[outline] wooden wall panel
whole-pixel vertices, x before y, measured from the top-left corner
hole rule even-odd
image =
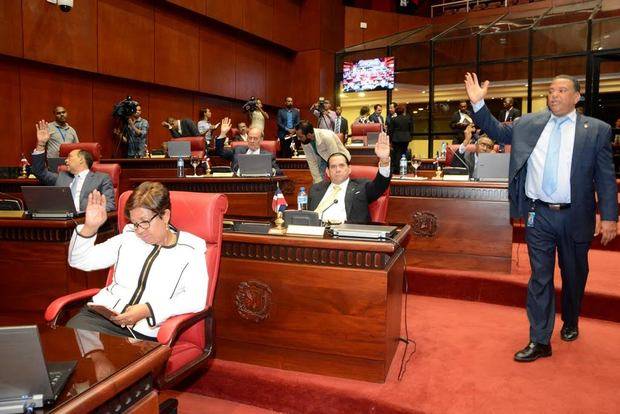
[[[93,24],[97,19],[97,1],[79,2],[74,10],[69,13],[64,13],[56,6],[44,1],[23,1],[23,29],[24,57],[34,60],[51,63],[63,66],[91,71],[97,71],[97,27]]]
[[[296,81],[291,84],[292,95],[297,103],[296,105],[301,111],[301,115],[302,119],[311,119],[308,109],[312,103],[316,102],[320,92],[320,79],[316,74],[320,72],[320,52],[317,50],[298,53],[295,59],[295,68],[305,68],[296,73]]]
[[[367,10],[363,10],[363,18],[368,26],[363,32],[363,40],[364,42],[395,33],[398,29],[398,16],[396,13],[382,12]]]
[[[234,128],[239,121],[245,121],[245,117],[241,110],[241,104],[233,103],[227,100],[203,96],[195,96],[194,99],[193,112],[195,120],[198,121],[199,110],[202,108],[209,108],[212,114],[211,121],[212,124],[217,124],[225,117],[231,118],[233,123]],[[216,135],[220,133],[219,129],[214,131]]]
[[[239,41],[236,46],[235,75],[235,98],[245,100],[252,96],[262,99],[265,97],[265,53],[252,44]]]
[[[243,26],[243,12],[244,2],[240,1],[222,0],[207,0],[206,11],[207,16],[227,24],[240,28]]]
[[[153,6],[150,2],[140,1],[108,0],[99,0],[98,26],[98,65],[100,73],[140,80],[150,82],[154,81],[154,15]]]
[[[19,164],[20,156],[22,149],[22,142],[20,118],[20,102],[19,73],[17,65],[0,61],[0,107],[2,107],[4,112],[4,135],[0,138],[2,141],[2,151],[0,151],[0,166],[14,166]],[[34,121],[31,126],[32,131],[34,131]]]
[[[54,120],[53,109],[57,106],[62,106],[66,108],[68,115],[68,122],[76,131],[80,140],[86,142],[93,141],[92,80],[85,76],[67,72],[56,72],[40,68],[24,67],[20,71],[21,106],[22,148],[26,153],[30,153],[36,144],[35,122],[41,119],[50,121]]]
[[[344,43],[345,41],[345,47],[347,47],[363,43],[363,36],[362,29],[360,29],[360,23],[362,20],[363,12],[362,14],[363,9],[351,7],[345,7],[345,24],[344,28],[345,36]]]
[[[207,0],[165,0],[168,2],[198,13],[202,14],[206,14],[206,4]]]
[[[6,2],[5,0],[0,8],[0,53],[19,57],[23,56],[22,22],[22,7],[21,2],[17,1]]]
[[[322,17],[319,21],[320,31],[320,49],[336,52],[344,48],[344,35],[345,11],[342,2],[338,2],[330,0],[321,0],[321,7],[320,11]]]
[[[319,49],[321,39],[320,34],[321,24],[320,26],[321,16],[321,1],[317,0],[313,0],[311,1],[304,1],[301,10],[298,30],[302,33],[302,38],[299,46],[298,51],[303,51]]]
[[[161,122],[169,116],[179,119],[190,118],[196,121],[197,116],[194,112],[193,98],[193,94],[174,91],[152,90],[149,97],[149,121],[150,125],[149,138],[149,144],[151,148],[160,148],[162,143],[171,139],[168,129],[161,126]]]
[[[285,98],[291,94],[291,86],[293,79],[293,74],[297,72],[293,64],[294,62],[292,58],[276,53],[270,53],[266,60],[266,91],[265,102],[271,105],[278,106],[283,105]]]
[[[175,14],[158,6],[155,10],[155,72],[154,79],[156,83],[194,90],[198,90],[199,84],[199,28],[197,24],[186,17]]]
[[[419,16],[413,16],[398,14],[398,28],[397,32],[401,32],[405,31],[424,26],[430,23],[432,19],[428,18]]]
[[[272,30],[273,32],[273,41],[279,44],[282,44],[294,50],[298,49],[303,41],[305,31],[300,29],[301,8],[299,0],[275,0],[273,9],[274,13]]]
[[[112,116],[112,111],[114,104],[121,101],[129,95],[140,103],[142,111],[142,117],[148,120],[150,124],[149,129],[158,127],[150,123],[149,110],[149,93],[147,88],[120,81],[98,80],[93,83],[92,95],[93,105],[93,140],[99,142],[102,147],[102,152],[105,157],[111,157],[115,150],[118,143],[112,132],[117,125]]]
[[[221,33],[217,30],[203,26],[200,30],[200,68],[199,91],[222,96],[235,96],[236,50],[236,43],[233,37],[225,33]]]
[[[245,0],[245,6],[243,9],[243,29],[260,37],[271,40],[273,37],[272,27],[274,23],[273,19],[274,11],[274,0]],[[238,4],[242,2],[238,0]]]

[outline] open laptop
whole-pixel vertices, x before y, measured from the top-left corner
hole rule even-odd
[[[65,219],[77,217],[81,214],[76,211],[70,187],[44,186],[22,186],[21,188],[25,203],[33,218],[38,219]]]
[[[168,157],[173,158],[189,158],[191,155],[191,149],[190,142],[186,141],[168,141],[167,143]]]
[[[375,146],[378,140],[378,138],[380,134],[380,132],[367,132],[367,145],[370,146]]]
[[[268,177],[272,176],[272,154],[268,153],[269,154],[238,154],[237,157],[239,172],[240,177]]]
[[[509,172],[510,153],[480,153],[478,156],[477,178],[481,181],[491,181],[508,182]]]
[[[54,173],[57,173],[58,171],[59,166],[64,165],[65,165],[65,162],[66,158],[64,157],[49,157],[51,158],[47,158],[47,160],[48,170]]]
[[[57,400],[76,366],[76,361],[46,363],[40,341],[39,332],[35,325],[29,326],[0,327],[0,386],[0,402],[6,404],[13,401],[33,403],[37,408],[41,408],[44,404],[50,404]]]

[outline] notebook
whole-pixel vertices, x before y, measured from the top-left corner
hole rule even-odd
[[[42,186],[21,186],[22,192],[27,209],[35,219],[65,219],[77,217],[80,214],[76,211],[70,187]]]
[[[76,366],[76,361],[56,362],[46,363],[40,341],[39,332],[35,325],[29,326],[0,327],[0,374],[0,401],[22,401],[32,403],[39,409],[45,404],[50,404],[57,400]]]
[[[243,177],[270,177],[272,174],[272,154],[268,153],[268,154],[236,154],[239,171],[239,175]]]

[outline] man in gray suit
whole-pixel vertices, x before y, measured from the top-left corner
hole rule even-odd
[[[556,75],[549,87],[547,101],[549,110],[525,115],[508,124],[502,124],[493,117],[483,102],[488,91],[489,81],[479,84],[476,74],[467,73],[465,77],[466,90],[473,107],[475,124],[488,134],[501,142],[512,143],[509,173],[509,195],[512,218],[524,218],[526,223],[526,238],[532,274],[529,281],[526,306],[530,327],[530,341],[526,347],[515,354],[514,359],[519,362],[529,362],[552,354],[550,340],[554,328],[555,308],[554,274],[556,250],[559,258],[562,281],[562,314],[563,326],[559,335],[563,341],[573,341],[579,336],[578,319],[588,273],[588,249],[594,236],[602,234],[601,244],[605,245],[616,237],[618,216],[617,192],[610,141],[612,127],[599,120],[578,114],[574,108],[580,98],[579,82],[572,76]],[[595,191],[598,198],[598,209],[601,220],[597,224]]]
[[[88,151],[78,149],[71,151],[65,161],[68,172],[52,173],[45,167],[45,148],[50,136],[47,124],[43,119],[36,125],[37,131],[37,146],[32,155],[32,171],[38,180],[44,185],[70,187],[77,211],[85,211],[88,201],[88,196],[93,190],[97,190],[106,197],[106,208],[109,212],[115,209],[115,201],[113,184],[108,174],[89,171],[93,163],[92,155]]]

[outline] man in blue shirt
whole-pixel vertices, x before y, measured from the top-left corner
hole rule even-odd
[[[295,133],[294,126],[300,121],[300,113],[299,109],[293,107],[293,101],[292,97],[287,97],[285,100],[285,107],[278,110],[277,117],[277,121],[278,131],[277,135],[280,142],[280,156],[284,158],[290,158],[292,154],[291,143],[293,142],[292,137]]]

